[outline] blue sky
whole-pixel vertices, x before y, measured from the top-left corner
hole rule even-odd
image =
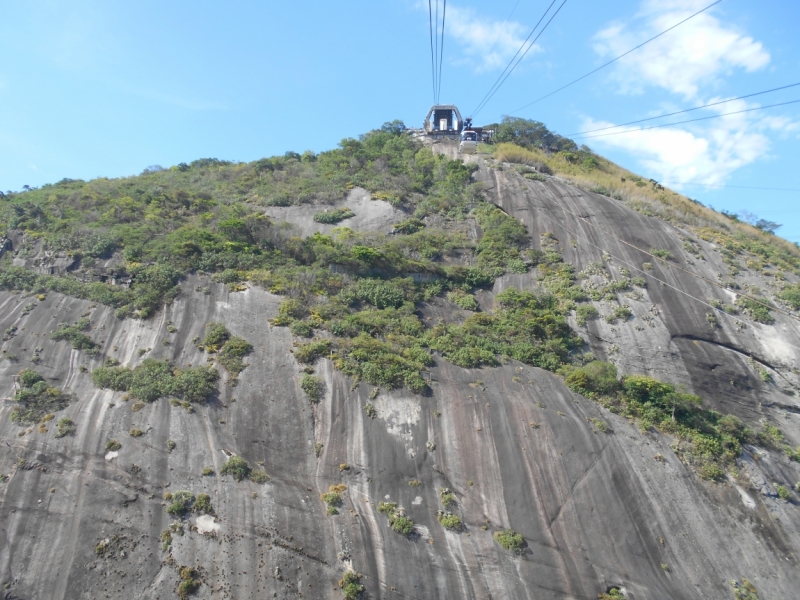
[[[62,179],[132,175],[153,164],[168,166],[204,156],[247,161],[291,150],[325,150],[394,118],[418,127],[432,103],[427,3],[416,0],[281,3],[254,2],[72,0],[31,0],[0,6],[0,190],[16,190]],[[652,0],[596,2],[569,0],[537,43],[476,119],[477,124],[499,120],[505,113],[540,120],[558,133],[569,134],[800,82],[800,2],[727,0],[606,69],[545,100],[514,113],[519,108],[596,67],[701,8],[713,0]],[[744,210],[784,224],[779,235],[800,242],[800,192],[747,188],[799,188],[800,108],[799,104],[665,128],[582,140],[599,153],[640,174],[658,179],[717,209]],[[470,115],[550,2],[451,0],[448,5],[441,98]],[[690,113],[686,119],[800,99],[800,87]]]

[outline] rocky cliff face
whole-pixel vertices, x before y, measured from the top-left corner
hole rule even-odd
[[[366,598],[594,598],[616,586],[626,598],[733,598],[732,580],[749,579],[762,600],[795,598],[800,585],[797,494],[788,502],[778,497],[776,482],[790,487],[800,479],[800,466],[778,451],[747,445],[737,462],[738,475],[716,482],[703,481],[674,454],[673,437],[641,427],[567,388],[556,374],[511,360],[496,368],[464,369],[434,354],[427,394],[380,389],[344,376],[326,357],[315,363],[315,375],[325,381],[320,403],[311,405],[300,385],[302,370],[292,355],[295,340],[288,328],[269,325],[283,299],[254,285],[234,292],[202,275],[191,275],[181,283],[181,296],[149,320],[118,319],[111,308],[51,292],[41,297],[0,291],[0,329],[8,332],[0,368],[0,448],[3,598],[175,598],[184,565],[198,598],[342,598],[341,578],[349,568],[360,574]],[[800,442],[800,407],[796,399],[800,333],[796,316],[775,312],[773,326],[713,310],[711,300],[732,304],[732,293],[714,284],[725,269],[715,245],[657,219],[635,212],[619,201],[578,189],[557,178],[531,180],[482,156],[474,157],[489,200],[526,225],[535,245],[556,244],[577,273],[602,263],[607,271],[590,276],[599,284],[623,270],[648,278],[648,286],[624,298],[633,315],[615,323],[599,318],[575,327],[596,357],[614,363],[622,374],[647,374],[701,396],[705,406],[754,424],[762,420],[780,428],[792,448]],[[208,322],[219,322],[254,346],[235,385],[224,369],[217,396],[191,412],[164,399],[145,404],[93,385],[91,375],[109,356],[123,365],[137,365],[145,358],[165,358],[178,368],[205,365],[214,358],[196,346]],[[40,425],[22,427],[10,420],[19,371],[34,367],[50,386],[72,395],[68,406]],[[355,188],[346,202],[359,216],[349,227],[386,232],[407,215]],[[193,514],[176,526],[163,494],[182,490],[209,495],[214,515]],[[88,318],[100,352],[93,356],[50,337],[56,324]],[[541,289],[535,272],[505,275],[475,297],[486,311],[504,288]],[[424,323],[461,322],[469,313],[442,297],[418,306]],[[234,454],[263,467],[271,479],[263,484],[219,474],[225,462]],[[312,222],[312,209],[271,207],[265,210],[273,219],[290,221],[306,235],[333,227]],[[416,524],[408,536],[394,532],[379,504],[393,502]],[[502,549],[493,536],[508,527],[525,539],[519,553]],[[337,515],[328,515],[320,496],[343,483]],[[459,516],[463,525],[449,531],[436,518],[444,510]],[[738,281],[769,289],[764,275],[744,274]],[[58,437],[58,420],[72,420],[75,433]],[[652,260],[650,249],[669,250],[673,261]],[[602,318],[612,305],[594,302]]]

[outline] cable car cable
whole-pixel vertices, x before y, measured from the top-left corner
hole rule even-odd
[[[693,122],[714,119],[732,115],[740,114],[782,106],[793,104],[800,103],[800,99],[758,107],[714,115],[671,123],[655,125],[648,127],[615,132],[597,134],[593,135],[577,136],[576,139],[587,139],[639,132]]]
[[[519,64],[535,43],[544,32],[561,9],[566,4],[567,0],[564,0],[539,33],[520,57],[508,73],[503,80],[491,94],[479,109],[473,114],[476,114],[485,107],[488,102],[505,82]]]
[[[439,45],[439,28],[438,24],[439,8],[439,0],[435,0],[435,17],[434,21],[435,33],[435,56],[434,61],[437,62],[437,68],[436,72],[434,76],[434,85],[435,87],[438,80],[438,67]],[[435,104],[439,105],[438,87],[435,92]]]
[[[704,12],[722,1],[723,0],[716,0],[716,1],[690,16],[637,46],[608,62],[563,86],[537,99],[532,102],[513,111],[509,114],[513,114],[545,99],[593,74],[617,61],[627,55],[660,37],[675,28]]]
[[[694,182],[661,182],[662,184],[669,185],[686,185],[701,186],[717,188],[730,188],[754,190],[780,191],[793,192],[800,192],[800,188],[784,188],[766,187],[744,186],[735,185],[713,184]],[[794,209],[786,212],[797,212]]]
[[[506,19],[502,24],[500,32],[496,38],[491,48],[486,54],[490,56],[497,44],[503,35],[508,24],[516,10],[521,0],[517,0],[517,1],[508,17]]]
[[[443,7],[443,14],[442,23],[441,38],[439,59],[438,78],[438,87],[437,92],[439,100],[441,97],[441,90],[442,68],[443,53],[444,43],[445,23],[446,15],[446,4],[447,0],[444,0]]]
[[[554,4],[555,4],[556,0],[552,0],[551,4],[548,7],[532,30],[531,32],[511,59],[508,64],[495,82],[491,87],[479,104],[475,111],[472,112],[473,116],[480,110],[488,99],[488,97],[501,80],[503,76],[523,49]]]
[[[707,108],[739,100],[794,87],[800,86],[800,82],[788,85],[738,97],[711,103],[696,107],[674,112],[617,125],[608,126],[602,128],[568,134],[565,137],[577,136],[636,124],[689,112],[695,111],[700,109]]]
[[[433,39],[433,16],[432,9],[431,0],[428,0],[429,6],[429,20],[430,42],[431,59],[432,75],[432,82],[434,98],[434,104],[436,104],[436,80],[435,59]]]

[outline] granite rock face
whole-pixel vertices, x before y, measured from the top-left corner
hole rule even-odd
[[[366,598],[592,599],[616,586],[630,599],[733,598],[731,580],[750,579],[763,600],[793,598],[800,587],[798,505],[778,498],[774,482],[800,482],[800,465],[777,453],[749,447],[740,461],[741,478],[718,484],[701,480],[674,455],[670,436],[645,431],[567,389],[559,376],[512,361],[496,368],[463,369],[434,356],[428,396],[355,385],[323,359],[314,368],[324,382],[323,399],[312,407],[299,385],[302,370],[292,356],[293,339],[289,329],[269,325],[283,299],[256,287],[234,292],[200,275],[184,280],[180,297],[149,321],[119,320],[112,309],[52,293],[26,312],[31,298],[0,292],[0,330],[16,327],[0,365],[0,517],[0,569],[4,598],[177,598],[180,565],[196,568],[197,598],[343,598],[338,582],[349,567],[361,574]],[[548,232],[577,272],[599,262],[612,272],[652,262],[647,288],[628,301],[634,317],[612,324],[599,319],[577,328],[596,357],[613,362],[621,373],[646,373],[702,396],[705,405],[754,423],[762,419],[780,427],[793,447],[800,444],[800,405],[797,400],[800,330],[797,319],[776,312],[774,326],[747,321],[745,328],[720,313],[717,327],[710,326],[708,298],[731,303],[731,293],[713,284],[725,267],[712,245],[655,218],[643,216],[615,200],[581,190],[555,178],[532,182],[474,157],[489,199],[527,226],[535,242]],[[163,399],[137,408],[119,392],[96,389],[90,378],[105,354],[129,366],[148,358],[167,358],[178,367],[205,365],[210,357],[193,342],[215,320],[255,346],[235,388],[224,374],[216,398],[190,412]],[[22,427],[10,421],[17,372],[35,366],[50,385],[73,395],[69,406],[41,426]],[[172,522],[163,493],[180,490],[209,495],[215,514],[190,517],[181,531],[173,528],[169,550],[162,538]],[[86,313],[102,351],[96,358],[49,338],[57,323],[78,321]],[[343,224],[386,232],[404,216],[386,203],[358,199],[358,222]],[[223,463],[233,454],[265,469],[271,479],[261,484],[219,475]],[[410,536],[397,535],[377,508],[380,501],[396,502],[416,524]],[[494,294],[509,286],[538,289],[534,275],[506,275],[477,299],[488,309]],[[267,210],[307,233],[327,230],[296,208]],[[462,528],[448,531],[437,521],[443,487],[456,497],[448,510],[462,518]],[[463,310],[440,299],[419,309],[425,317],[460,320]],[[520,554],[501,549],[492,534],[510,527],[525,538]],[[339,483],[346,486],[337,515],[328,516],[320,495]],[[76,424],[75,434],[57,437],[57,421],[66,416]],[[675,261],[655,261],[640,250],[668,249]],[[703,259],[683,249],[687,239],[698,247]],[[105,449],[111,438],[122,445],[115,453]],[[762,276],[751,275],[753,283],[766,287]]]

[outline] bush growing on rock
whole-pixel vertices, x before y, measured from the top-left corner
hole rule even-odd
[[[98,345],[89,337],[83,332],[89,328],[89,321],[83,318],[74,325],[60,324],[51,334],[51,339],[55,341],[68,340],[72,345],[73,349],[82,350],[89,355],[95,355],[99,353],[100,349]]]
[[[92,380],[97,387],[129,392],[131,396],[146,402],[152,402],[162,397],[173,396],[197,403],[204,403],[217,389],[216,382],[219,376],[218,372],[212,367],[196,367],[184,369],[175,368],[169,362],[156,359],[146,359],[133,370],[122,367],[103,366],[92,371]]]
[[[224,475],[231,475],[238,483],[249,476],[251,469],[247,461],[241,457],[237,456],[232,456],[225,462],[219,472]]]
[[[339,586],[342,590],[346,600],[355,600],[361,596],[365,589],[363,585],[360,583],[361,575],[351,571],[347,571],[339,582]]]
[[[522,552],[524,548],[524,539],[521,535],[510,529],[505,529],[502,531],[494,533],[494,538],[504,549],[518,554]]]
[[[195,502],[195,496],[191,492],[184,490],[175,492],[170,496],[171,504],[165,508],[168,514],[179,517],[190,511]]]
[[[76,429],[76,425],[71,419],[64,417],[57,422],[57,426],[58,430],[55,436],[57,438],[64,437],[68,435],[72,435]]]
[[[65,394],[56,388],[50,387],[39,373],[30,369],[25,369],[19,373],[18,380],[20,388],[14,395],[14,401],[18,403],[11,412],[10,419],[19,424],[32,424],[40,422],[45,415],[51,414],[66,408],[72,399],[71,395]]]
[[[351,209],[344,207],[345,208],[340,208],[329,211],[319,212],[314,214],[313,219],[316,222],[326,224],[334,224],[347,219],[351,218],[356,215]]]
[[[319,402],[322,397],[324,389],[324,381],[316,376],[308,374],[303,374],[300,381],[300,387],[306,394],[309,400],[313,404]]]

